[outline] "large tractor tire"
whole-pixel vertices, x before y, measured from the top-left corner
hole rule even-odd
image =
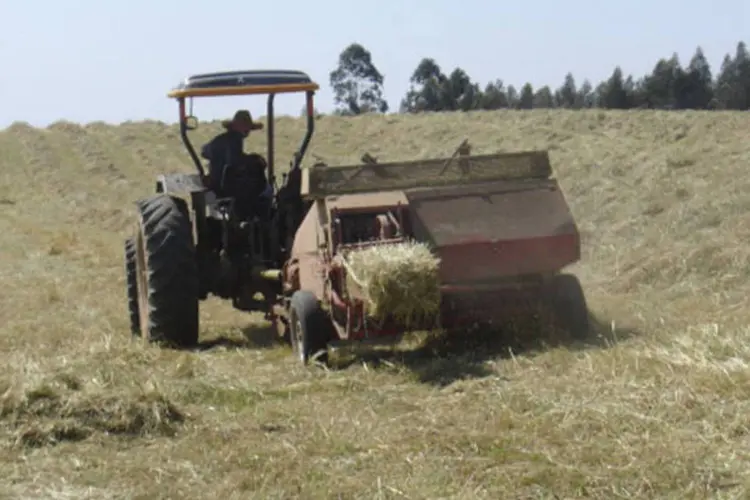
[[[127,298],[127,303],[131,333],[135,336],[140,335],[140,323],[138,303],[137,271],[136,266],[136,250],[135,241],[132,237],[125,240],[124,248]]]
[[[546,292],[546,300],[552,316],[553,326],[576,340],[586,340],[590,339],[591,329],[589,312],[585,295],[579,280],[575,275],[567,274],[560,274],[554,276],[548,284]]]
[[[305,290],[299,290],[294,293],[291,298],[289,320],[289,329],[293,351],[302,363],[307,364],[319,351],[323,352],[315,358],[325,365],[328,360],[327,347],[331,337],[330,333],[331,329],[330,321],[326,316],[314,294]]]
[[[199,276],[192,230],[188,209],[184,201],[165,194],[161,194],[138,202],[138,218],[135,238],[139,324],[141,335],[150,341],[183,348],[196,346],[199,334]]]

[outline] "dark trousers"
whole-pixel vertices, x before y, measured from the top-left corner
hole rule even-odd
[[[260,196],[265,187],[265,180],[263,176],[253,175],[252,169],[244,168],[235,168],[229,167],[225,173],[223,185],[218,178],[214,188],[218,196],[223,197],[230,197],[234,199],[234,205],[237,216],[242,219],[249,219],[256,215],[261,216],[267,212],[267,203]]]

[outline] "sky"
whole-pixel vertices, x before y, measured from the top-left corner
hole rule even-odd
[[[633,0],[617,2],[586,0],[547,0],[506,2],[485,0],[382,0],[370,2],[335,0],[293,0],[273,1],[233,0],[0,0],[0,129],[20,120],[41,127],[58,120],[117,122],[150,119],[174,122],[178,116],[176,102],[166,97],[167,92],[189,74],[238,69],[297,69],[305,71],[322,86],[316,97],[316,107],[325,113],[334,107],[328,79],[341,51],[350,43],[359,42],[372,53],[374,63],[385,77],[385,95],[394,111],[407,90],[411,73],[423,57],[433,57],[447,74],[458,65],[482,85],[498,78],[519,88],[525,82],[557,88],[569,70],[580,84],[587,77],[595,84],[609,76],[616,65],[637,77],[650,72],[657,60],[676,52],[686,65],[699,44],[717,73],[725,53],[733,53],[739,40],[750,42],[750,2],[739,0]],[[250,109],[255,117],[266,114],[263,96],[196,99],[194,112],[202,122],[231,115],[238,108]],[[303,95],[277,96],[277,113],[299,115],[304,103]]]

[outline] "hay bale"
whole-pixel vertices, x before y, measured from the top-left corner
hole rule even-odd
[[[426,244],[414,241],[376,245],[350,251],[344,257],[348,277],[350,284],[359,287],[366,297],[366,313],[377,320],[383,320],[388,315],[405,325],[437,317],[440,306],[439,258],[433,254]]]

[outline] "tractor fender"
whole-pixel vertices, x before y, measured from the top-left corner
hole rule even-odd
[[[199,174],[172,173],[158,175],[156,179],[156,192],[168,194],[174,197],[182,198],[197,211],[204,215],[214,218],[220,219],[221,217],[216,206],[217,197],[215,192],[205,186]]]
[[[198,192],[204,192],[207,190],[198,174],[172,173],[170,174],[161,174],[156,177],[156,192],[182,197],[188,197],[188,195]]]

